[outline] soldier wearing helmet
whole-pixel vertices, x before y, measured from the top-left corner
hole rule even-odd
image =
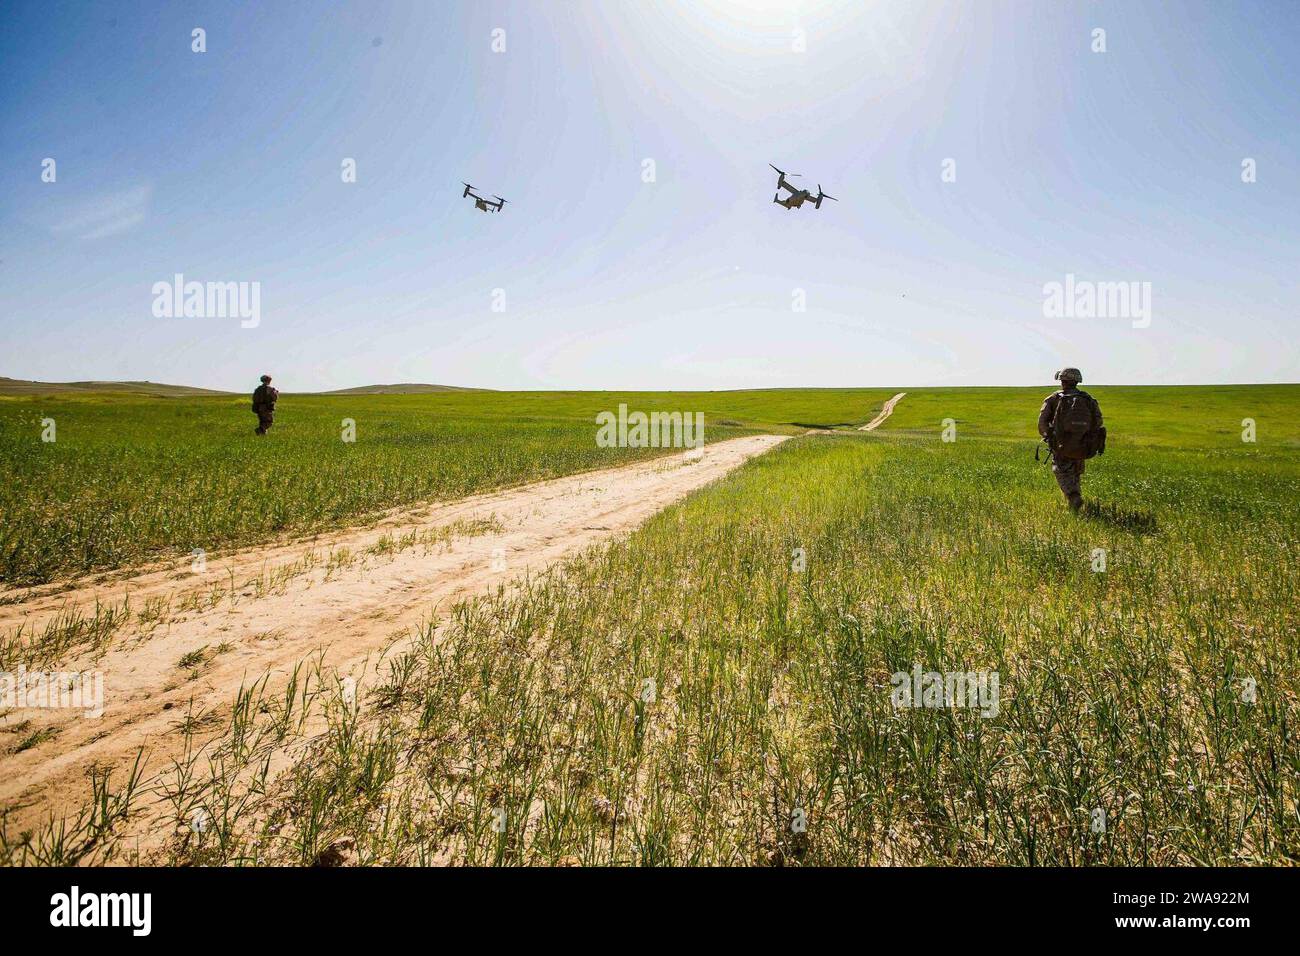
[[[254,432],[258,435],[265,435],[272,425],[275,406],[278,396],[278,390],[271,386],[272,378],[268,375],[261,375],[261,383],[255,390],[252,397],[252,410],[258,417],[258,426]]]
[[[1105,451],[1105,430],[1100,406],[1092,396],[1077,387],[1082,381],[1082,373],[1076,368],[1065,368],[1055,373],[1055,377],[1061,384],[1061,389],[1046,398],[1041,407],[1037,431],[1050,448],[1053,473],[1072,510],[1078,512],[1082,506],[1081,482],[1087,459]]]

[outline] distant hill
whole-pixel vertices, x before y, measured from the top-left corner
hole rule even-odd
[[[410,383],[398,383],[400,384],[372,385],[314,393],[326,395],[362,395],[373,394],[377,395],[396,394],[418,394],[454,391],[460,392],[477,391],[486,391],[481,389],[432,384]]]
[[[113,393],[160,397],[228,396],[236,393],[186,386],[136,381],[90,381],[55,383],[20,380],[0,376],[0,396],[53,395],[64,393]],[[330,391],[298,394],[347,395],[377,395],[422,394],[440,392],[463,392],[486,391],[481,389],[418,383],[400,383],[396,384],[371,385]]]
[[[161,397],[213,396],[228,395],[232,393],[194,387],[139,381],[87,381],[54,383],[20,380],[0,376],[0,395],[20,396],[27,395],[50,395],[62,393],[100,393],[109,392]]]

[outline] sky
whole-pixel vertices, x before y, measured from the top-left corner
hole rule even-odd
[[[1300,381],[1300,3],[1281,2],[1015,2],[1011,0],[690,0],[512,0],[252,4],[9,0],[0,7],[0,376],[51,381],[132,379],[247,391],[264,371],[289,392],[407,381],[505,389],[695,389],[1045,384],[1063,364],[1082,368],[1086,383],[1160,384]],[[258,284],[256,325],[231,316],[168,314],[154,286],[181,274],[189,282]],[[1129,282],[1137,295],[1121,314],[1051,313],[1047,288]],[[772,163],[838,199],[789,211],[775,203]],[[501,214],[482,214],[462,194],[464,181],[510,200]]]

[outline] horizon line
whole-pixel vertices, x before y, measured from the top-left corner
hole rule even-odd
[[[455,392],[527,393],[568,392],[615,393],[705,393],[779,391],[834,391],[908,389],[1055,388],[1055,383],[1032,384],[900,385],[861,384],[847,385],[805,385],[755,386],[732,388],[652,388],[630,387],[530,387],[498,388],[425,382],[400,382],[396,383],[374,383],[323,389],[297,389],[281,392],[286,395],[325,395],[362,389],[403,388],[424,388]],[[68,388],[79,386],[81,391],[95,391],[94,386],[146,386],[186,389],[218,395],[242,396],[247,389],[236,390],[136,379],[87,379],[56,381],[23,379],[0,375],[0,382],[9,382],[33,387]],[[1255,381],[1251,382],[1099,383],[1084,382],[1080,384],[1095,388],[1193,388],[1291,386],[1300,385],[1300,381]]]

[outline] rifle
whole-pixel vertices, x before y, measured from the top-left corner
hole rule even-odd
[[[1044,458],[1041,461],[1045,463],[1051,461],[1053,449],[1049,438],[1044,435],[1041,440],[1040,444],[1035,447],[1035,461],[1038,462],[1040,461],[1040,453],[1042,445],[1046,445],[1048,450],[1048,455]]]

